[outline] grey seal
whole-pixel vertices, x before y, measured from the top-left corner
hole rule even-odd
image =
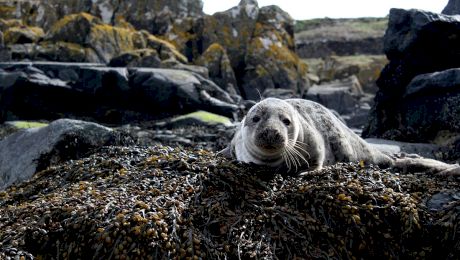
[[[383,168],[394,167],[409,170],[431,171],[437,173],[453,175],[460,175],[460,167],[431,159],[424,158],[414,155],[402,158],[383,153],[357,135],[328,109],[318,103],[302,99],[289,99],[283,100],[275,98],[267,98],[253,105],[241,122],[230,144],[222,153],[227,156],[243,162],[276,167],[287,167],[288,171],[311,170],[320,169],[324,166],[334,164],[338,162],[363,162],[367,164],[376,164]]]

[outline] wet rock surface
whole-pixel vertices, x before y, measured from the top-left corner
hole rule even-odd
[[[339,164],[301,176],[285,176],[270,169],[231,162],[204,150],[153,146],[149,148],[135,147],[107,147],[85,158],[69,162],[37,173],[31,181],[10,188],[0,193],[0,230],[1,256],[84,258],[88,257],[114,258],[126,256],[152,259],[182,257],[236,258],[257,257],[279,258],[368,257],[451,258],[458,254],[460,249],[453,238],[458,236],[459,199],[455,194],[443,194],[442,189],[459,189],[457,181],[425,175],[400,175],[371,167],[363,167],[357,164]]]

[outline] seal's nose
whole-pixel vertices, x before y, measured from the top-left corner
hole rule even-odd
[[[258,135],[257,138],[260,141],[258,142],[263,148],[270,149],[276,149],[280,147],[283,143],[284,142],[283,137],[279,131],[275,129],[269,128],[262,130]]]

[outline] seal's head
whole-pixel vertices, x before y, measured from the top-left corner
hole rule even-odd
[[[248,162],[252,162],[265,165],[277,166],[288,160],[289,154],[296,150],[294,148],[298,138],[300,125],[297,112],[292,105],[280,99],[272,98],[267,98],[252,107],[242,122],[241,130],[241,134],[243,145],[236,150],[237,159]],[[245,150],[240,152],[238,149]]]

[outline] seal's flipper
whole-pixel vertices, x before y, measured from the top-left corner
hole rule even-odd
[[[217,155],[221,155],[226,158],[229,159],[235,159],[234,152],[233,154],[232,150],[230,146],[227,147],[217,153]]]
[[[421,172],[435,174],[454,176],[460,176],[460,165],[456,164],[449,164],[439,161],[433,159],[423,158],[422,157],[418,158],[410,158],[406,157],[404,158],[397,158],[395,159],[393,167],[397,169],[402,171],[403,173],[408,172]]]

